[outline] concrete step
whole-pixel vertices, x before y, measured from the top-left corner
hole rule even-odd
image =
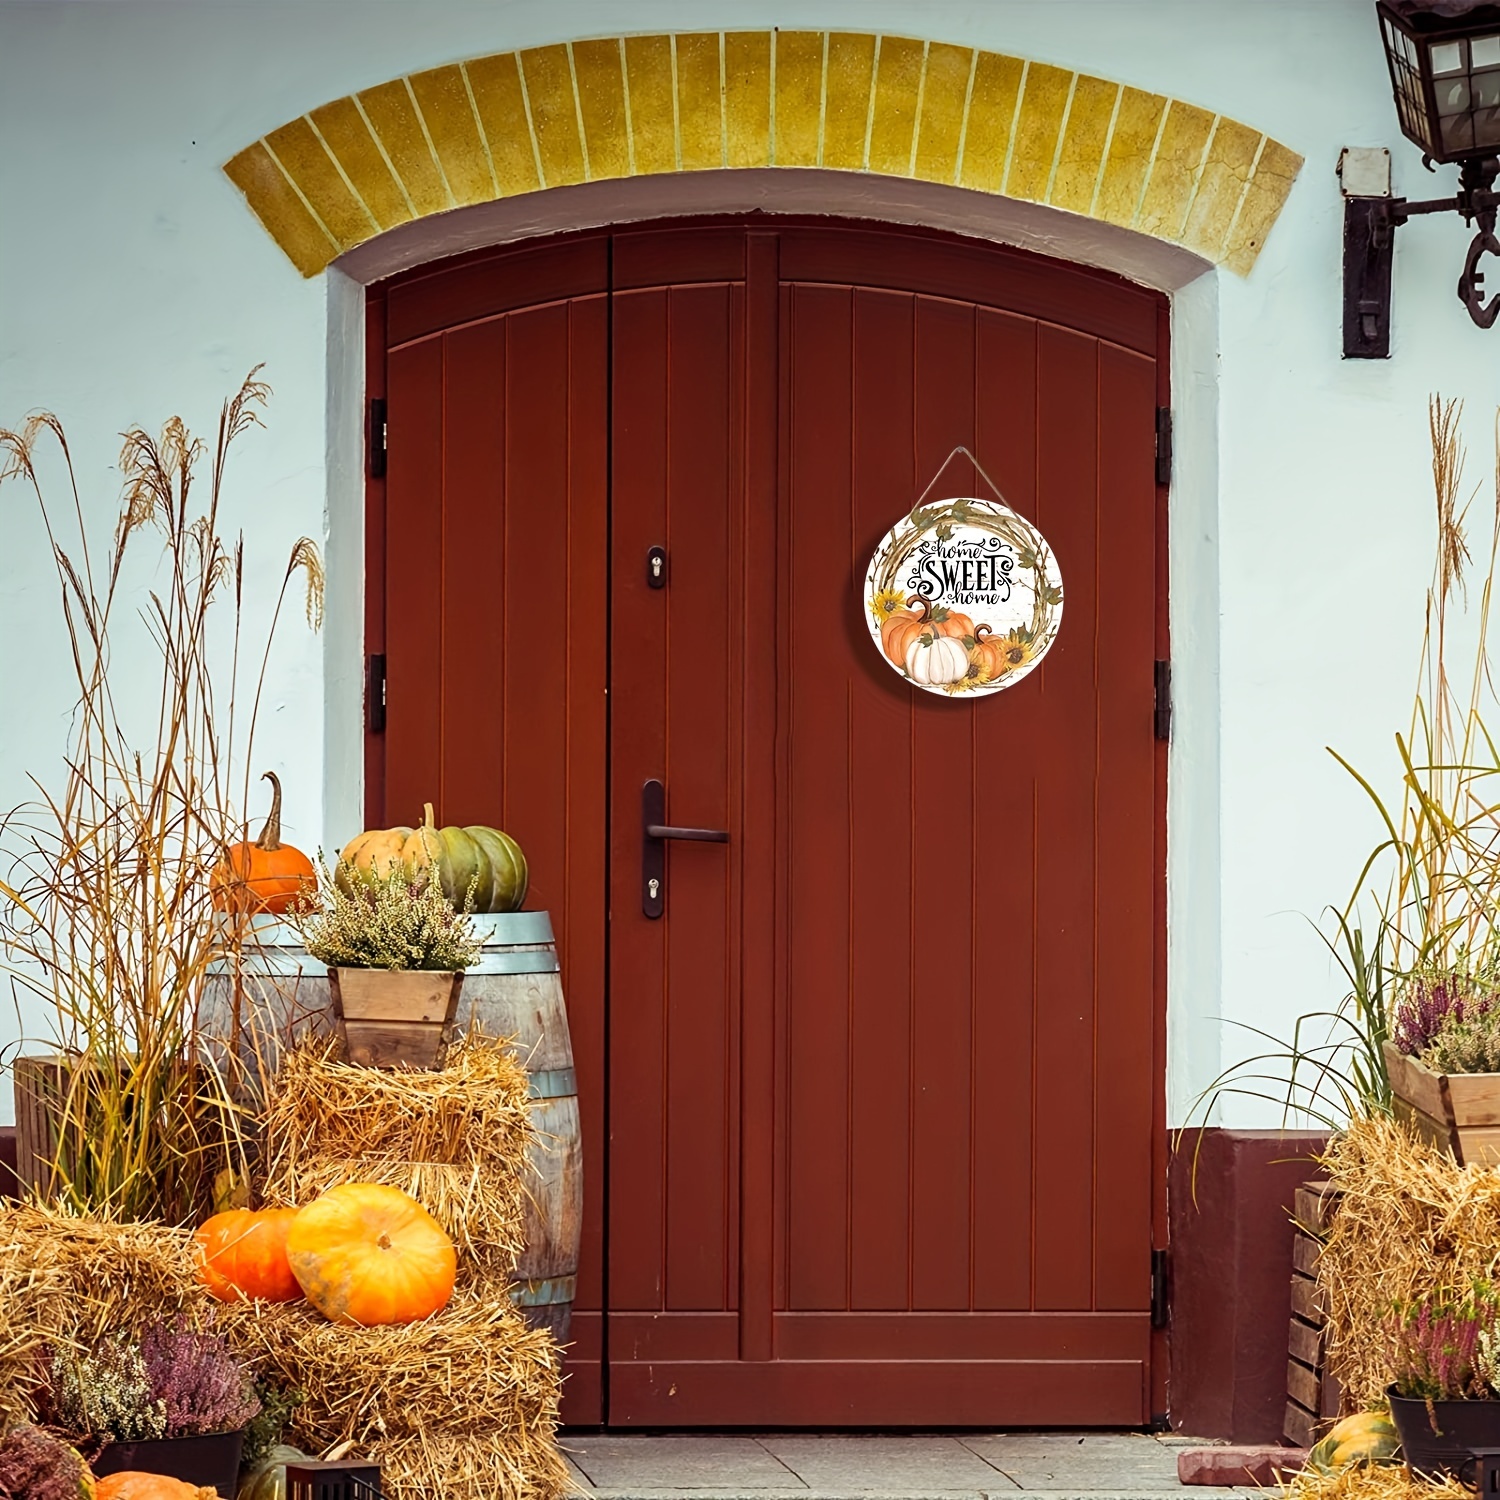
[[[1203,1446],[1202,1441],[1137,1433],[965,1433],[959,1434],[570,1434],[564,1442],[582,1500],[1215,1500],[1265,1495],[1252,1487],[1179,1486],[1177,1455],[1189,1446]]]

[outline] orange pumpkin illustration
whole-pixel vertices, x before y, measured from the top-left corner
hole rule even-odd
[[[911,644],[925,632],[933,638],[960,638],[974,635],[974,625],[969,617],[940,605],[934,608],[926,597],[915,594],[908,599],[908,611],[893,613],[880,627],[882,648],[890,662],[905,671],[907,653]],[[919,612],[910,613],[913,607]]]

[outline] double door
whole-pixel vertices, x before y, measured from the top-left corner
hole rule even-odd
[[[386,717],[366,756],[371,820],[406,821],[429,799],[443,822],[494,822],[519,838],[560,937],[585,1130],[585,1243],[564,1416],[625,1427],[1138,1424],[1162,1407],[1151,1378],[1150,1267],[1161,1220],[1161,748],[1153,736],[1153,663],[1163,652],[1154,420],[1165,353],[1159,299],[1122,283],[992,247],[870,227],[775,222],[618,230],[487,254],[404,277],[371,296],[371,384],[387,400],[389,470],[370,492],[370,648],[386,657]],[[964,702],[919,693],[879,660],[863,622],[862,580],[871,550],[960,443],[1055,547],[1067,593],[1062,633],[1044,665],[1008,692]],[[973,470],[952,466],[944,489],[975,494]],[[715,838],[655,838],[661,823]]]

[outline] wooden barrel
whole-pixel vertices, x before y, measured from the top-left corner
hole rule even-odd
[[[516,1053],[528,1070],[535,1130],[526,1211],[526,1246],[516,1270],[515,1300],[532,1326],[548,1328],[560,1343],[567,1339],[575,1291],[582,1216],[582,1160],[576,1077],[557,953],[549,915],[541,911],[476,916],[473,920],[485,935],[481,960],[467,971],[459,1000],[458,1025],[461,1030],[476,1025],[488,1035],[513,1038]]]
[[[567,1340],[575,1291],[582,1216],[582,1160],[577,1088],[557,951],[548,912],[474,915],[484,943],[480,960],[466,971],[458,1003],[456,1031],[476,1025],[489,1036],[512,1038],[515,1052],[528,1071],[535,1133],[528,1176],[524,1251],[517,1267],[513,1297],[532,1327],[547,1327],[560,1343]],[[251,1108],[260,1102],[260,1082],[273,1076],[283,1049],[308,1035],[325,1035],[337,1027],[326,967],[309,958],[292,924],[262,920],[244,946],[238,966],[207,976],[199,1021],[219,1041],[208,1046],[220,1066],[239,1080],[236,1094]]]

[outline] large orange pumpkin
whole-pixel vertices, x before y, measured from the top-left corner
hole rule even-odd
[[[352,1183],[335,1187],[298,1211],[287,1237],[287,1253],[291,1268],[311,1304],[332,1321],[366,1326],[411,1323],[445,1307],[453,1291],[457,1258],[453,1243],[435,1219],[409,1195],[391,1186]]]
[[[211,1487],[199,1487],[168,1476],[140,1471],[122,1471],[97,1479],[96,1500],[218,1500],[217,1491]]]
[[[973,635],[974,627],[971,618],[940,605],[935,607],[922,595],[913,595],[908,600],[908,609],[893,614],[880,626],[882,648],[892,663],[904,670],[909,646],[926,632],[934,639],[946,637],[959,638]]]
[[[195,1232],[194,1241],[197,1279],[218,1300],[229,1302],[256,1298],[276,1302],[301,1300],[303,1293],[287,1258],[286,1240],[297,1209],[281,1208],[256,1211],[233,1209],[214,1215]]]
[[[225,858],[213,869],[210,884],[216,909],[283,914],[316,890],[316,876],[311,861],[302,851],[281,842],[281,786],[275,774],[267,771],[262,779],[270,780],[274,789],[270,812],[259,837],[254,843],[240,842],[228,848]]]

